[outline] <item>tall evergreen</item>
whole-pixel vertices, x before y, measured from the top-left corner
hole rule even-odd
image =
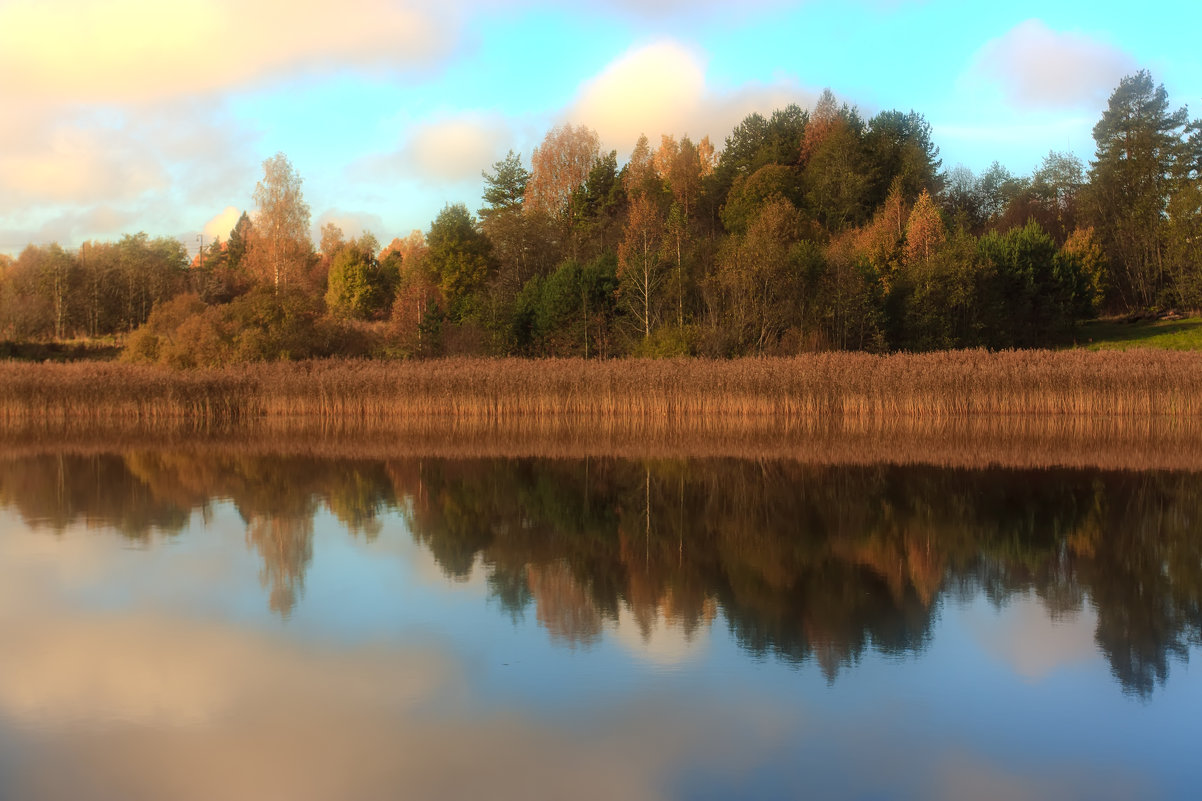
[[[1097,150],[1090,172],[1093,211],[1104,246],[1121,280],[1117,288],[1128,306],[1149,308],[1158,304],[1165,289],[1164,233],[1168,200],[1188,153],[1184,136],[1188,120],[1186,108],[1171,111],[1164,85],[1154,85],[1151,75],[1145,70],[1124,78],[1109,99],[1108,108],[1093,130]]]

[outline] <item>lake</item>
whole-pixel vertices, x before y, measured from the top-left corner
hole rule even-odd
[[[0,799],[53,799],[668,799],[781,798],[946,799],[1195,799],[1202,784],[1202,662],[1202,472],[836,463],[741,458],[396,458],[363,460],[192,446],[103,450],[62,447],[0,454]]]

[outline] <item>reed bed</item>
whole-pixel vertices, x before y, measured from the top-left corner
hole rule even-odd
[[[201,425],[234,421],[308,419],[396,424],[438,420],[594,427],[602,421],[662,425],[689,431],[725,431],[751,423],[787,426],[810,420],[956,419],[1001,416],[1077,416],[1090,418],[1191,417],[1202,415],[1202,353],[1158,351],[1095,352],[973,351],[882,355],[844,353],[723,361],[697,359],[588,361],[584,360],[455,359],[409,362],[339,360],[266,364],[189,371],[113,363],[36,364],[0,362],[0,426],[24,422],[121,421],[142,424],[179,420]]]

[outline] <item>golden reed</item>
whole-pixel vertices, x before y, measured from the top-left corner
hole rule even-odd
[[[115,363],[36,364],[0,362],[0,425],[116,421],[140,424],[173,421],[202,424],[239,421],[297,419],[379,424],[445,420],[542,426],[566,422],[585,427],[611,423],[669,426],[678,430],[717,431],[736,429],[750,422],[785,426],[803,421],[950,419],[1002,416],[1079,416],[1088,418],[1191,417],[1202,415],[1202,353],[1161,351],[1094,352],[1082,351],[972,351],[917,354],[828,353],[794,357],[719,361],[697,359],[588,361],[584,360],[454,359],[406,362],[340,360],[266,364],[188,371]]]
[[[372,459],[419,455],[454,458],[505,457],[744,458],[791,459],[820,463],[922,463],[961,467],[987,466],[1202,470],[1202,354],[1161,351],[1127,352],[961,351],[918,355],[823,354],[782,359],[621,361],[452,359],[417,362],[316,361],[188,371],[111,363],[46,364],[0,363],[0,451],[7,455],[36,452],[192,449]]]

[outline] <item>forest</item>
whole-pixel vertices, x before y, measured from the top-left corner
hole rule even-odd
[[[1096,315],[1156,316],[1186,314],[1202,308],[1202,122],[1171,106],[1165,89],[1145,70],[1121,80],[1094,130],[1095,156],[1087,165],[1071,154],[1050,152],[1030,175],[1014,175],[997,162],[979,175],[961,166],[945,170],[928,123],[919,112],[883,111],[867,119],[826,90],[811,110],[793,104],[766,115],[750,114],[716,147],[708,137],[644,136],[628,156],[602,151],[595,131],[565,123],[552,129],[526,162],[513,151],[484,172],[480,209],[449,203],[428,228],[382,242],[369,232],[351,238],[329,223],[314,243],[300,175],[282,152],[266,160],[254,194],[256,209],[192,259],[180,241],[131,233],[114,242],[86,242],[76,250],[31,244],[15,259],[0,255],[0,343],[106,339],[122,345],[124,360],[188,367],[333,356],[405,358],[464,355],[563,357],[783,355],[830,350],[881,352],[1048,347],[1072,343],[1077,324]]]

